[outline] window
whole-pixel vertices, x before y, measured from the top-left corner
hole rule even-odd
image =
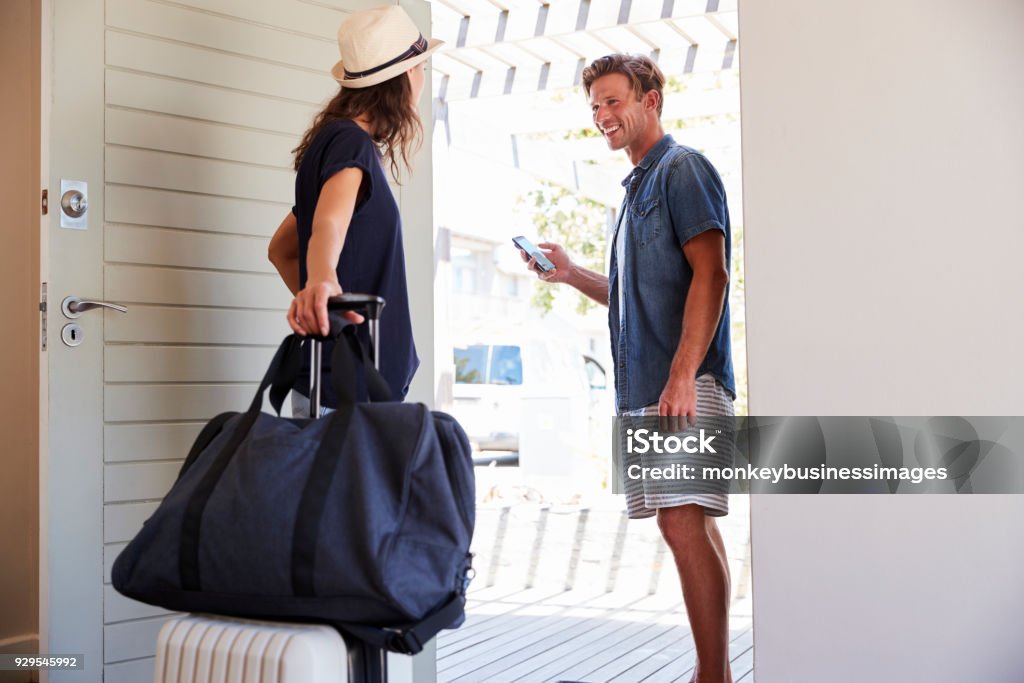
[[[454,359],[456,372],[455,383],[462,384],[522,385],[522,365],[520,347],[513,345],[472,345],[454,348]]]
[[[455,291],[474,293],[478,290],[477,275],[477,260],[473,252],[469,249],[456,247],[452,249],[452,261],[453,287]]]
[[[511,346],[503,345],[493,347],[490,375],[488,383],[506,385],[522,385],[522,367],[520,346]]]
[[[455,348],[454,355],[456,374],[455,380],[456,384],[482,384],[486,382],[485,374],[487,361],[488,347],[481,344],[467,347]]]

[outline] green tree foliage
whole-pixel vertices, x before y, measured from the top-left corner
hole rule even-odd
[[[609,210],[605,205],[571,192],[563,187],[545,182],[519,199],[519,206],[527,210],[529,222],[534,226],[539,240],[553,242],[561,245],[577,265],[598,272],[604,272]],[[546,312],[552,309],[558,287],[538,280],[532,300],[533,305]],[[593,301],[574,290],[570,290],[577,299],[576,310],[583,315],[597,305]]]

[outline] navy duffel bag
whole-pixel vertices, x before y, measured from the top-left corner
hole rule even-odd
[[[300,365],[300,338],[292,334],[281,344],[247,412],[219,414],[201,431],[171,491],[113,564],[113,587],[128,597],[176,611],[198,611],[245,617],[330,623],[392,651],[415,653],[440,629],[461,625],[471,559],[469,549],[474,523],[474,482],[469,439],[454,419],[420,404],[358,401],[357,394],[386,398],[387,384],[371,364],[351,325],[341,324],[332,357],[332,380],[338,400],[338,410],[319,420],[284,418],[261,412],[264,391],[271,388],[271,402],[278,414]]]

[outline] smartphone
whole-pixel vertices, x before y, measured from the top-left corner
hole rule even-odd
[[[517,236],[512,239],[513,244],[528,255],[536,258],[536,268],[543,272],[548,272],[555,269],[555,265],[531,242],[524,236]]]

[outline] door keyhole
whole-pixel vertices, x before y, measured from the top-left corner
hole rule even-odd
[[[82,328],[76,323],[67,323],[62,329],[61,334],[63,343],[70,347],[76,347],[81,344],[84,336]]]

